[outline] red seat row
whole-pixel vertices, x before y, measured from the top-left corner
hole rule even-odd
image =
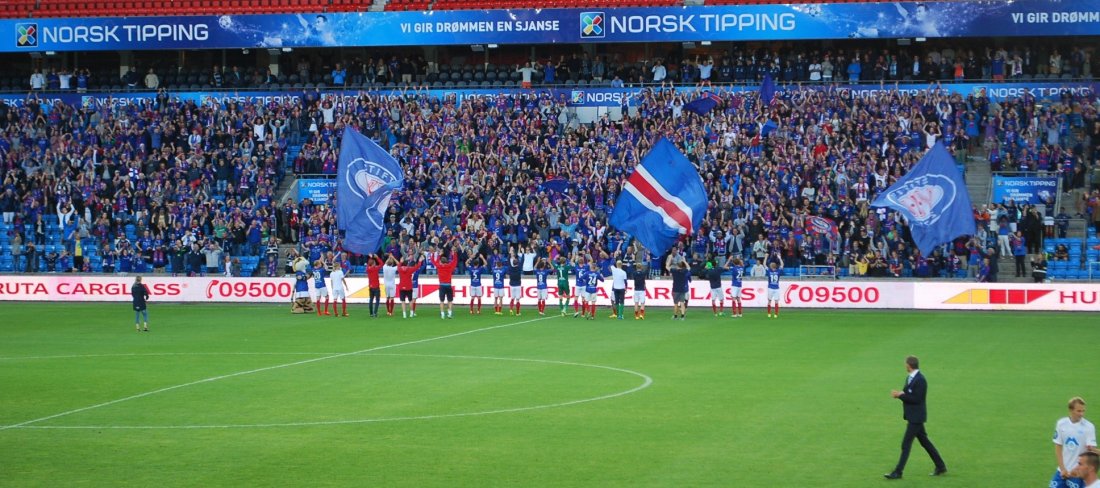
[[[204,15],[315,12],[329,11],[332,0],[190,0],[168,1],[163,0],[119,1],[44,0],[35,8],[34,1],[17,0],[0,5],[0,14],[7,18],[18,17],[103,17],[169,15]],[[365,9],[371,0],[337,0],[345,10]]]

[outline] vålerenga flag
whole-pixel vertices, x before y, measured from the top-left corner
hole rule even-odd
[[[615,204],[615,208],[609,220],[610,225],[631,235],[653,254],[662,255],[674,244],[680,234],[691,234],[698,229],[707,209],[707,197],[703,183],[696,169],[680,151],[668,140],[661,138],[650,151],[627,179]]]
[[[350,127],[346,127],[343,133],[338,164],[337,191],[337,214],[339,228],[346,231],[343,249],[360,254],[369,254],[377,251],[385,234],[385,216],[393,191],[403,187],[403,172],[396,160],[374,142]]]
[[[887,207],[898,211],[907,219],[913,239],[924,256],[930,256],[936,246],[951,241],[959,236],[976,234],[976,228],[967,188],[950,154],[941,143],[936,143],[909,172],[878,196],[871,205],[875,207]]]

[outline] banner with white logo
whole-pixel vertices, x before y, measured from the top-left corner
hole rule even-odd
[[[780,301],[783,307],[802,308],[865,309],[1100,311],[1100,284],[1013,284],[909,281],[832,281],[784,280],[780,290]],[[294,278],[243,278],[201,277],[191,278],[145,275],[142,280],[152,295],[150,302],[216,303],[254,303],[289,304],[294,287]],[[0,285],[0,301],[103,302],[129,302],[133,277],[112,275],[8,275]],[[646,305],[660,307],[672,306],[671,280],[649,280],[646,292]],[[764,308],[768,297],[764,281],[746,281],[741,291],[745,308]],[[365,304],[369,301],[368,279],[364,278],[348,278],[348,303]],[[709,308],[711,290],[705,281],[697,280],[690,283],[689,306]],[[419,284],[419,303],[436,305],[439,301],[439,285],[436,277],[423,277]],[[454,285],[456,306],[470,303],[472,292],[468,278],[455,278]],[[533,279],[526,279],[521,289],[521,303],[526,306],[536,305],[539,292]],[[610,305],[611,289],[604,285],[597,294],[600,307]],[[490,307],[493,302],[491,286],[484,286],[482,303]],[[552,306],[558,303],[556,286],[548,289],[548,303]],[[727,283],[722,287],[727,307],[733,291]],[[626,304],[632,306],[633,290],[628,288]],[[510,287],[505,287],[505,302],[510,299]]]

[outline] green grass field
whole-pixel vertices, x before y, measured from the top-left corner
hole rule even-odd
[[[1045,486],[1055,466],[1050,435],[1070,396],[1082,395],[1100,410],[1100,393],[1095,366],[1100,321],[1087,314],[786,311],[780,320],[767,320],[758,309],[741,319],[714,318],[699,308],[683,322],[669,320],[667,310],[651,310],[647,321],[598,319],[590,321],[524,312],[522,317],[456,314],[456,320],[440,321],[437,308],[422,305],[417,319],[368,319],[365,307],[355,307],[349,319],[291,316],[285,306],[153,305],[151,333],[135,333],[128,304],[6,304],[0,328],[0,486],[467,486],[640,487],[878,486],[896,461],[904,428],[900,404],[888,392],[904,384],[904,356],[918,354],[930,383],[928,431],[950,466],[948,476],[930,479],[931,461],[917,445],[901,486]]]

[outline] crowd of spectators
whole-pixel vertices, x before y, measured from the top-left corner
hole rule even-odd
[[[342,98],[311,89],[298,98],[262,103],[183,102],[162,91],[146,103],[83,106],[41,105],[32,96],[19,108],[0,106],[0,162],[4,187],[0,199],[6,241],[19,270],[138,271],[153,269],[180,274],[225,272],[280,274],[278,243],[292,243],[312,261],[342,250],[332,206],[275,199],[289,150],[302,148],[288,164],[297,173],[335,173],[340,133],[348,125],[381,142],[406,169],[406,187],[392,199],[383,251],[399,256],[413,249],[454,245],[463,264],[469,256],[605,254],[662,263],[659,256],[636,255],[626,236],[605,225],[622,181],[660,136],[675,142],[699,170],[711,200],[701,231],[684,239],[678,249],[694,262],[737,255],[753,262],[832,265],[849,275],[996,278],[996,257],[1005,253],[999,235],[1002,222],[1031,242],[1044,236],[1015,226],[1031,215],[1029,207],[999,205],[993,225],[983,221],[977,236],[958,239],[923,257],[894,213],[869,207],[869,201],[903,174],[936,142],[943,142],[962,165],[970,155],[992,154],[993,165],[1057,173],[1075,185],[1094,151],[1097,114],[1093,99],[1069,95],[1041,105],[1028,96],[1006,100],[953,94],[934,85],[916,94],[885,89],[857,96],[826,84],[787,88],[768,106],[755,93],[712,88],[722,103],[705,117],[682,109],[697,95],[656,86],[624,100],[622,121],[607,114],[583,124],[566,100],[537,89],[458,99],[436,97],[422,86]],[[806,219],[815,215],[833,219],[840,229],[837,238],[807,232]],[[1095,216],[1097,209],[1084,197],[1080,213]],[[770,119],[778,128],[765,138],[760,129]],[[360,266],[364,256],[337,256]]]
[[[390,84],[453,83],[478,84],[482,82],[545,85],[553,85],[581,82],[610,85],[741,83],[758,83],[766,73],[779,82],[827,83],[831,82],[876,83],[882,81],[954,81],[971,80],[1092,79],[1091,49],[1084,45],[1041,42],[1008,47],[981,40],[964,44],[943,41],[901,46],[870,42],[844,43],[826,50],[815,43],[794,43],[767,48],[738,45],[727,51],[672,52],[642,60],[622,53],[594,54],[580,51],[531,59],[526,49],[494,49],[494,63],[430,63],[421,55],[397,53],[324,59],[300,55],[286,62],[275,72],[266,67],[217,66],[201,69],[133,67],[120,77],[116,73],[46,66],[23,76],[23,86],[11,87],[18,90],[86,91],[90,89],[134,90],[181,89],[243,89],[314,84],[326,87],[359,87]]]

